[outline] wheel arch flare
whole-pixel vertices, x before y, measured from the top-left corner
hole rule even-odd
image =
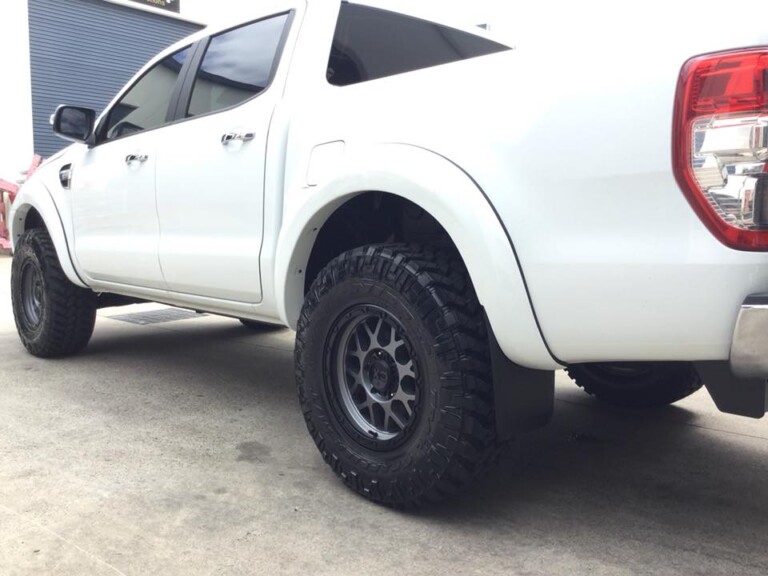
[[[402,144],[384,144],[346,151],[342,170],[326,181],[288,194],[284,219],[276,250],[275,290],[278,311],[285,323],[295,328],[304,298],[307,264],[320,231],[333,213],[347,202],[364,192],[374,190],[402,197],[420,207],[435,219],[449,235],[464,263],[502,351],[509,359],[529,368],[551,370],[561,366],[549,351],[538,326],[525,284],[521,268],[506,230],[483,192],[472,178],[446,158],[425,149]]]

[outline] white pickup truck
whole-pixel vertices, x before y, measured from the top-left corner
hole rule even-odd
[[[732,38],[700,28],[653,57],[639,45],[610,51],[611,67],[589,51],[513,49],[479,29],[462,29],[374,7],[363,1],[280,0],[234,26],[205,30],[168,49],[142,69],[99,116],[92,110],[62,105],[52,118],[55,132],[76,143],[46,162],[23,187],[12,209],[12,299],[19,335],[28,352],[44,358],[82,351],[91,337],[97,308],[148,300],[241,319],[246,326],[274,322],[295,328],[297,389],[307,426],[323,457],[348,486],[372,500],[396,506],[420,505],[454,494],[483,471],[510,437],[548,422],[553,406],[554,372],[562,368],[596,398],[621,405],[650,406],[675,402],[706,384],[720,410],[760,418],[766,410],[768,366],[768,35],[745,23]]]

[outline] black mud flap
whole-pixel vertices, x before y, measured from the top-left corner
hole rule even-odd
[[[717,407],[722,412],[755,418],[762,418],[768,409],[768,380],[760,378],[739,378],[732,373],[729,363],[725,361],[713,361],[709,362],[695,362],[695,367]]]
[[[508,440],[519,434],[545,426],[550,420],[553,412],[554,402],[555,372],[548,370],[538,370],[522,367],[509,360],[502,351],[486,318],[486,323],[491,355],[493,377],[495,412],[497,434],[500,440]]]

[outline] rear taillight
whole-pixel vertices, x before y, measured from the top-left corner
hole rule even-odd
[[[692,207],[714,235],[727,246],[742,250],[768,250],[768,47],[711,54],[692,58],[682,68],[677,90],[673,131],[673,163],[676,178]]]

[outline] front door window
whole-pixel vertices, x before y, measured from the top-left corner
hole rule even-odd
[[[162,126],[168,121],[168,113],[174,90],[183,66],[191,49],[188,47],[165,58],[147,71],[120,99],[110,111],[105,123],[100,129],[100,142],[108,141]]]

